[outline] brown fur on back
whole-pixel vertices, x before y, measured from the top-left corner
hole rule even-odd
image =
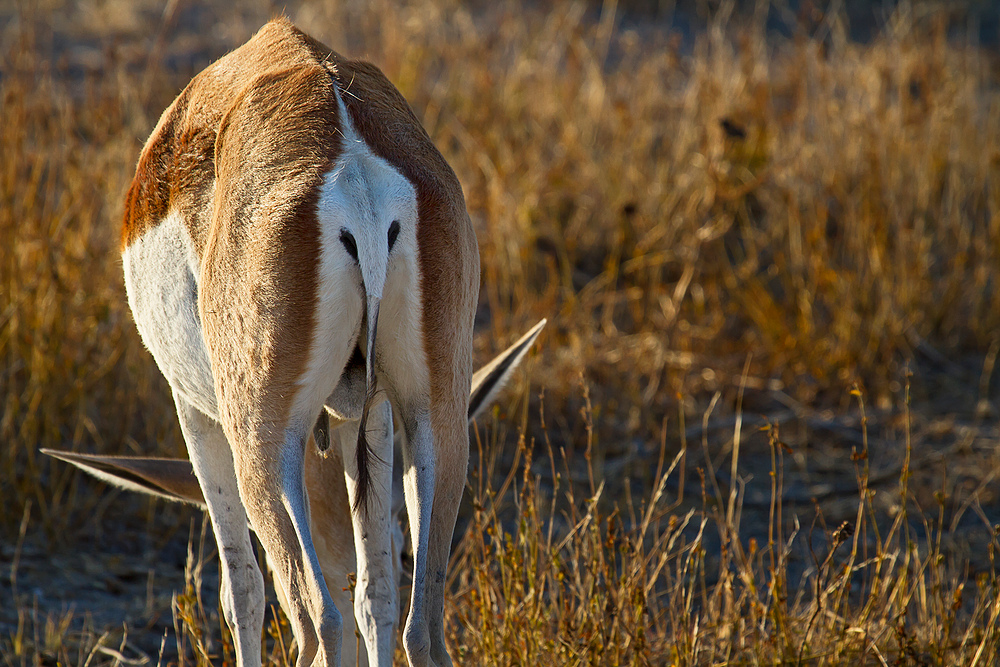
[[[202,254],[212,213],[212,189],[216,174],[215,145],[220,123],[247,87],[260,77],[275,71],[324,66],[311,41],[285,18],[269,22],[245,44],[221,58],[194,77],[163,114],[140,155],[135,176],[127,193],[122,232],[122,248],[126,247],[162,220],[171,208],[178,208],[188,225],[198,254]],[[331,111],[336,119],[336,105]]]

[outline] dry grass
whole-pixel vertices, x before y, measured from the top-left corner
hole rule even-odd
[[[680,664],[990,664],[1000,657],[1000,583],[993,559],[998,540],[989,542],[991,570],[974,578],[955,575],[940,550],[940,527],[925,519],[930,548],[918,551],[903,511],[892,522],[880,523],[872,506],[865,447],[858,452],[858,501],[855,518],[834,529],[791,531],[782,518],[781,443],[776,425],[768,428],[773,477],[767,541],[745,540],[741,528],[741,507],[736,490],[714,499],[704,490],[699,510],[678,511],[682,503],[665,492],[666,483],[683,461],[683,449],[669,465],[662,448],[655,476],[659,483],[641,503],[620,502],[609,511],[599,509],[603,483],[590,495],[580,498],[557,477],[555,498],[541,491],[529,457],[515,491],[516,523],[499,522],[492,502],[499,496],[488,484],[478,490],[473,526],[455,554],[456,593],[449,606],[453,623],[452,645],[463,664],[502,665],[549,664]],[[809,555],[801,581],[792,574],[794,559]],[[905,497],[908,468],[903,467],[897,491]],[[716,534],[720,547],[708,546]],[[738,465],[738,448],[731,464]]]
[[[690,41],[601,7],[567,3],[470,8],[445,0],[416,5],[385,1],[337,5],[306,1],[286,9],[295,22],[344,53],[370,57],[400,87],[462,180],[481,244],[483,277],[478,345],[482,358],[544,315],[551,322],[532,375],[543,390],[547,425],[537,395],[519,407],[525,441],[551,442],[553,454],[519,470],[501,494],[502,471],[475,481],[466,537],[456,551],[450,618],[456,657],[469,664],[655,663],[907,661],[992,664],[998,660],[998,584],[991,527],[999,522],[995,360],[1000,343],[1000,76],[996,54],[955,37],[948,15],[903,6],[871,42],[851,42],[842,15],[792,17],[791,38],[778,38],[753,17],[731,18],[728,4]],[[13,545],[28,514],[33,538],[58,549],[74,545],[107,522],[170,523],[170,511],[119,496],[113,505],[67,468],[38,458],[38,447],[180,455],[183,450],[167,389],[128,316],[116,250],[122,198],[139,149],[159,113],[196,70],[239,43],[281,6],[226,3],[49,2],[0,7],[0,497],[0,536]],[[114,661],[103,648],[125,640],[38,612],[25,604],[18,631],[0,640],[5,663]],[[216,612],[196,599],[194,583],[177,601],[178,661],[220,652]],[[818,514],[807,498],[823,475],[854,480],[855,494],[819,498],[816,505],[832,526],[794,527]],[[681,458],[669,477],[651,469],[663,446],[668,460],[700,437],[704,456]],[[952,536],[971,516],[987,532],[967,551],[951,551]],[[740,399],[747,414],[765,413],[771,430],[738,436]],[[509,466],[516,450],[502,428],[485,457]],[[753,472],[775,485],[761,502],[743,496]],[[786,472],[809,482],[805,502],[779,484]],[[794,421],[785,462],[775,421]],[[268,650],[286,662],[288,647],[274,638]],[[849,423],[851,439],[823,434]],[[848,518],[853,537],[834,525]],[[868,419],[876,423],[869,457]]]

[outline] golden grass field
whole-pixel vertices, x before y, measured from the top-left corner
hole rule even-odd
[[[762,3],[676,2],[695,28],[670,30],[668,2],[526,3],[255,1],[9,0],[0,6],[0,663],[6,665],[235,664],[215,600],[211,537],[199,539],[200,516],[191,510],[112,491],[37,453],[40,446],[99,453],[185,455],[167,386],[139,341],[125,302],[118,246],[123,197],[141,147],[160,113],[192,76],[283,10],[304,30],[341,52],[375,61],[401,90],[462,181],[483,257],[476,360],[483,362],[543,316],[550,321],[522,378],[473,437],[473,468],[454,553],[446,612],[452,656],[464,665],[999,664],[1000,655],[1000,384],[994,368],[1000,345],[1000,54],[967,35],[980,1],[949,8],[916,2],[875,14],[871,39],[853,41],[850,20],[874,8],[848,1],[848,13],[770,8],[783,31],[766,29]],[[293,661],[289,629],[275,612],[262,648],[269,665]]]

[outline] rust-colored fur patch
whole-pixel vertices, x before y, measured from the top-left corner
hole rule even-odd
[[[199,256],[203,251],[212,213],[212,190],[215,180],[215,142],[222,119],[247,87],[259,77],[273,71],[293,68],[322,66],[312,43],[285,18],[267,24],[247,43],[221,58],[194,77],[163,114],[140,155],[135,176],[127,193],[122,232],[122,249],[126,247],[162,220],[171,208],[177,208],[186,220]],[[336,111],[335,106],[330,120],[335,123]]]

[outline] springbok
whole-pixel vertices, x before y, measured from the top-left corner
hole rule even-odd
[[[335,604],[342,615],[352,614],[347,578],[356,568],[353,529],[340,449],[335,447],[321,453],[314,441],[306,449],[305,480],[306,494],[309,499],[310,524],[319,563]],[[208,509],[190,461],[182,459],[93,455],[42,449],[44,453],[73,464],[97,478],[118,487],[193,505]],[[468,418],[470,423],[489,406],[507,383],[546,323],[544,319],[472,376]],[[393,466],[393,531],[392,548],[395,582],[399,583],[401,573],[402,531],[397,517],[403,504],[401,467]],[[357,646],[355,632],[344,631],[342,650],[343,665],[353,665],[357,656],[358,665],[368,665],[365,645]],[[397,434],[396,450],[403,446]],[[288,610],[284,599],[280,603]]]
[[[298,645],[298,665],[340,664],[343,620],[324,581],[314,544],[303,477],[309,435],[325,406],[338,427],[330,434],[341,449],[355,538],[357,569],[354,612],[372,664],[391,665],[397,589],[392,577],[391,504],[394,417],[403,427],[404,494],[412,541],[413,579],[403,642],[410,665],[451,665],[443,633],[443,596],[450,546],[468,463],[467,415],[472,367],[471,342],[479,279],[478,248],[459,182],[398,91],[373,64],[347,60],[280,18],[265,25],[252,39],[200,72],[165,111],[142,151],[126,202],[121,246],[128,300],[141,336],[171,386],[182,431],[216,537],[222,564],[222,603],[241,667],[259,666],[264,590],[247,531],[251,526],[267,554]]]

